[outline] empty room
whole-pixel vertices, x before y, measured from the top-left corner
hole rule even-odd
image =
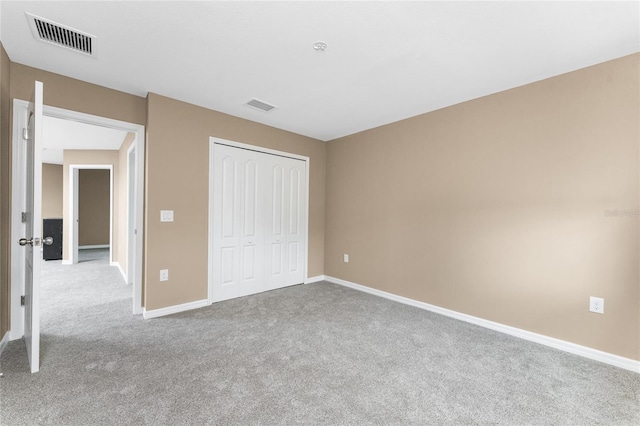
[[[159,1],[81,2],[1,0],[0,9],[0,425],[175,424],[501,424],[640,424],[640,2],[433,1]],[[54,144],[53,121],[114,135],[114,145],[102,145],[93,135]]]

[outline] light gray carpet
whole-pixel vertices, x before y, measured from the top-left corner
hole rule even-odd
[[[132,424],[140,425],[209,424],[229,425],[325,424],[340,425],[471,424],[640,425],[640,375],[568,354],[428,312],[327,283],[298,286],[220,303],[198,310],[147,321],[131,315],[131,290],[97,252],[82,252],[95,259],[70,268],[49,262],[45,265],[46,283],[43,287],[41,372],[30,375],[22,341],[11,342],[0,360],[5,377],[0,380],[0,424],[5,425],[57,424],[62,425]]]

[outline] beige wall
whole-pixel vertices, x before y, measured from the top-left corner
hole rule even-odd
[[[111,193],[111,174],[109,170],[99,169],[79,169],[78,200],[78,243],[79,247],[93,245],[110,245]]]
[[[325,274],[453,310],[634,359],[640,359],[639,222],[639,57],[634,55],[328,142]],[[605,315],[588,312],[589,295],[605,298]],[[629,216],[608,217],[607,212],[618,209]],[[343,263],[342,253],[350,253],[350,263]]]
[[[148,95],[148,137],[146,155],[146,207],[145,233],[146,271],[145,308],[150,310],[207,298],[208,232],[208,161],[210,136],[256,145],[310,157],[309,276],[322,275],[324,270],[324,229],[325,143],[259,124],[153,94]],[[174,210],[175,221],[171,223],[160,223],[159,216],[162,209]],[[159,269],[169,269],[170,282],[159,282]]]
[[[10,133],[10,111],[11,107],[10,96],[10,61],[4,48],[0,42],[0,341],[10,328],[10,276],[9,272],[10,258],[10,160],[11,151],[10,146],[11,140]]]
[[[11,64],[10,97],[29,101],[35,80],[42,81],[44,85],[44,104],[47,105],[143,125],[146,123],[146,100],[143,98],[41,70],[13,62]]]
[[[63,218],[63,166],[56,164],[42,164],[42,218]]]
[[[70,195],[69,168],[70,165],[113,165],[113,171],[114,203],[113,208],[116,213],[120,207],[119,200],[119,180],[118,151],[114,150],[65,150],[63,156],[64,167],[63,176],[63,221],[64,225],[63,230],[64,234],[63,241],[70,241],[71,227],[66,225],[71,223],[70,218],[69,199]],[[118,215],[114,215],[113,232],[113,245],[111,249],[113,259],[118,259],[118,246],[120,227]],[[69,260],[71,255],[67,242],[63,247],[63,260]]]

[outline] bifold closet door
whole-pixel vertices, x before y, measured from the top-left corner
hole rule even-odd
[[[306,200],[305,196],[306,184],[305,162],[285,157],[271,156],[270,160],[271,170],[269,174],[271,178],[270,183],[266,188],[266,194],[267,204],[265,209],[267,224],[265,228],[267,245],[266,252],[266,289],[269,290],[302,283],[304,279],[305,236],[303,234],[303,220],[306,213]]]
[[[214,143],[213,197],[213,287],[212,301],[220,301],[304,282],[306,239],[303,223],[306,213],[306,165],[304,161],[222,145]]]
[[[213,206],[214,224],[213,264],[214,282],[214,302],[248,295],[262,291],[261,272],[264,263],[263,256],[264,236],[262,230],[263,226],[260,222],[258,184],[265,177],[260,175],[268,168],[258,163],[261,158],[255,158],[250,151],[215,145],[214,170],[213,184],[215,197]]]

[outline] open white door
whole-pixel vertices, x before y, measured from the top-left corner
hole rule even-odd
[[[23,216],[26,221],[26,234],[18,243],[26,249],[25,262],[24,327],[24,338],[32,374],[39,371],[40,321],[39,312],[40,281],[42,232],[41,205],[42,165],[41,161],[42,141],[43,93],[43,83],[36,81],[34,92],[29,103],[28,114],[28,126],[23,135],[24,141],[27,145],[26,154],[26,210]]]

